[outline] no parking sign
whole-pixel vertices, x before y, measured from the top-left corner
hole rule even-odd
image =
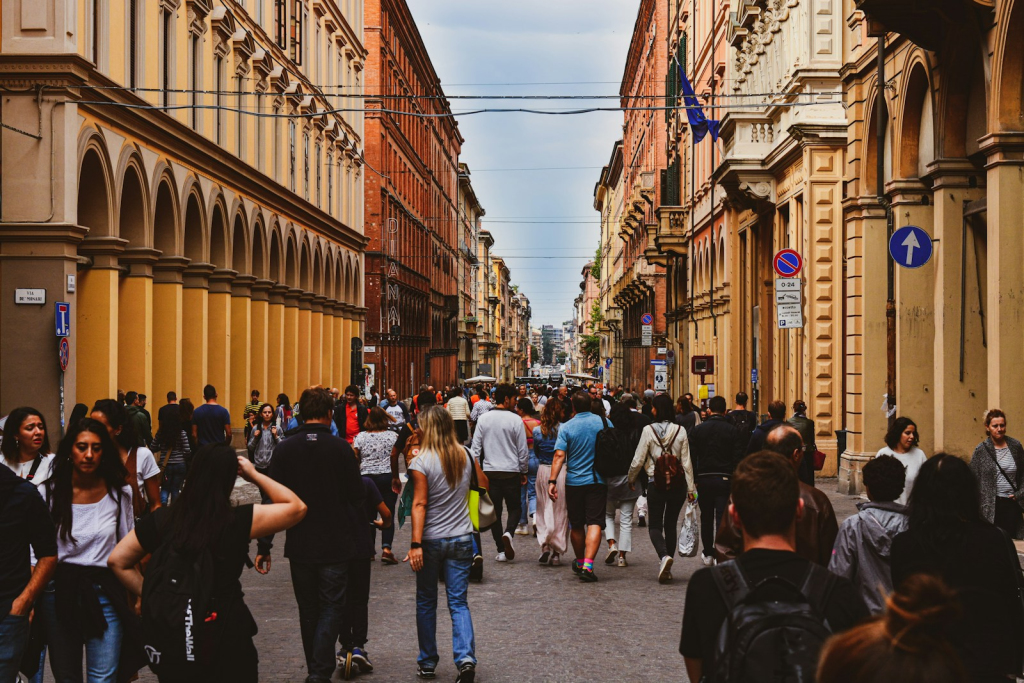
[[[802,258],[800,254],[792,249],[784,249],[777,252],[773,260],[773,266],[775,271],[780,277],[789,278],[798,276],[802,268]]]

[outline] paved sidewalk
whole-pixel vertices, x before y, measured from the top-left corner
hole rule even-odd
[[[595,584],[580,584],[567,565],[555,568],[536,565],[539,550],[533,537],[516,536],[517,561],[505,564],[494,562],[495,548],[489,534],[485,534],[485,581],[470,586],[470,604],[476,631],[479,681],[686,681],[683,661],[677,651],[687,580],[701,565],[699,558],[675,559],[673,584],[659,585],[656,580],[657,561],[645,529],[633,527],[633,548],[627,568],[605,567],[601,553],[596,571],[601,581]],[[383,566],[376,562],[372,578],[369,652],[376,670],[363,681],[414,681],[416,668],[415,585],[413,574],[407,565]],[[271,574],[263,577],[250,570],[242,576],[247,601],[260,627],[256,642],[260,655],[261,682],[303,682],[305,674],[295,603],[290,584],[287,560],[276,553]],[[438,643],[442,657],[437,680],[453,682],[456,672],[450,657],[451,630],[442,590],[438,614]],[[860,498],[835,494],[836,480],[822,480],[818,486],[829,493],[841,521],[855,512]],[[408,547],[409,525],[397,532],[395,552],[402,558]],[[140,680],[156,681],[147,671]],[[280,538],[275,550],[283,548]]]

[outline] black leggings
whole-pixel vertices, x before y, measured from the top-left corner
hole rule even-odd
[[[731,488],[729,477],[722,475],[701,475],[696,481],[698,496],[698,503],[701,515],[701,531],[703,546],[703,555],[708,556],[715,556],[715,539],[716,533],[722,522],[722,518],[728,506]]]
[[[677,541],[677,530],[679,515],[686,501],[687,491],[685,487],[664,491],[651,484],[648,490],[648,504],[649,508],[648,523],[648,530],[650,538],[658,555],[659,560],[664,557],[674,555]]]

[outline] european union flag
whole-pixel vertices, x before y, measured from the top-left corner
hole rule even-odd
[[[716,120],[709,120],[705,115],[691,85],[683,71],[681,64],[676,61],[679,72],[684,103],[688,107],[686,111],[691,131],[693,135],[694,143],[699,143],[710,133],[713,140],[717,141],[719,137],[720,122]]]

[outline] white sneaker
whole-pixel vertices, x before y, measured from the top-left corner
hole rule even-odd
[[[665,583],[672,580],[671,573],[670,571],[673,563],[673,558],[670,556],[664,556],[661,561],[658,576],[659,583]]]
[[[552,553],[550,562],[551,566],[560,566],[560,555],[557,553]]]
[[[618,555],[618,551],[617,546],[613,543],[609,548],[607,555],[605,559],[605,564],[610,565],[614,564]]]
[[[517,526],[515,533],[517,535],[529,535],[528,525],[521,524]]]
[[[713,556],[709,556],[702,553],[701,558],[704,566],[711,566],[715,564],[715,560]]]
[[[513,545],[513,535],[506,531],[503,535],[504,551],[502,554],[510,561],[515,559],[516,552]]]
[[[620,554],[618,557],[617,564],[618,567],[627,567],[628,565],[626,558],[624,555]]]
[[[506,554],[503,552],[499,552],[501,553],[498,553],[495,559],[498,562],[507,562]]]

